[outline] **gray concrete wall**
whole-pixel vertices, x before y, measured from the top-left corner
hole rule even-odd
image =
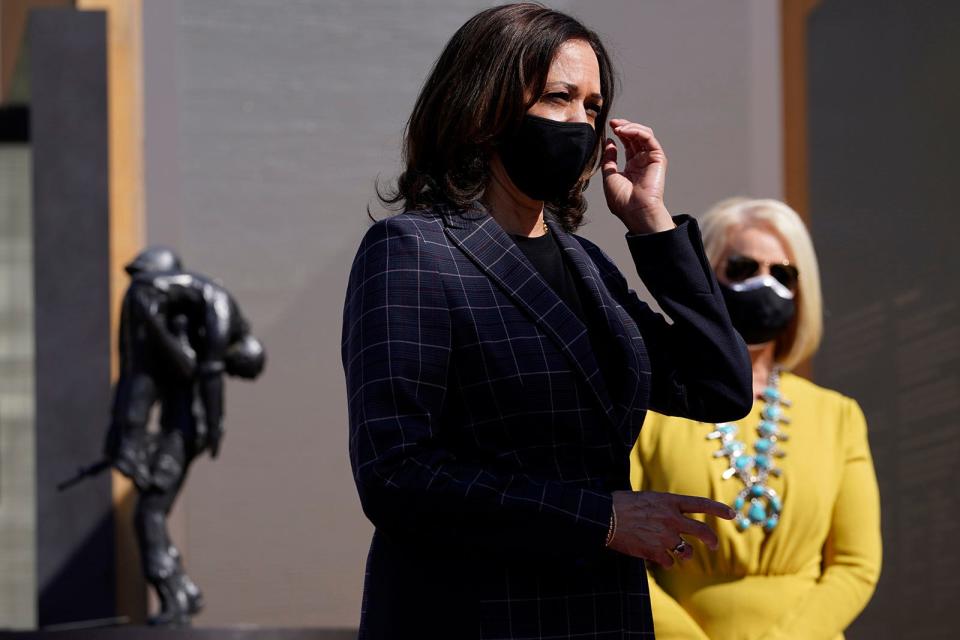
[[[397,174],[400,133],[426,73],[449,37],[467,18],[490,3],[464,0],[308,0],[278,3],[271,0],[192,0],[145,3],[146,188],[148,241],[179,246],[189,267],[220,276],[236,295],[271,354],[267,374],[253,385],[233,381],[228,385],[227,436],[220,460],[198,460],[180,508],[177,529],[192,574],[207,591],[209,606],[197,623],[348,626],[357,624],[364,563],[371,528],[360,511],[348,466],[346,411],[339,345],[342,302],[349,264],[367,224],[364,207],[373,202],[373,179]],[[668,0],[587,2],[583,0],[553,3],[576,14],[605,36],[621,68],[623,87],[616,113],[653,125],[671,157],[667,204],[675,211],[698,212],[717,199],[733,194],[782,195],[778,3],[761,0]],[[598,183],[591,187],[591,222],[583,231],[627,266],[621,226],[604,209]]]
[[[28,145],[0,145],[0,628],[24,629],[34,627],[36,620],[36,555],[34,399],[33,281],[32,270],[30,152]]]

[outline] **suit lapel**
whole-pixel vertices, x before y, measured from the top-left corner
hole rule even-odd
[[[562,249],[577,273],[578,279],[583,282],[590,298],[583,301],[584,307],[589,306],[598,311],[598,315],[604,318],[607,330],[615,337],[624,360],[617,373],[619,385],[614,398],[616,418],[615,422],[620,429],[632,415],[640,383],[639,370],[650,370],[641,359],[642,354],[638,354],[634,345],[638,342],[642,343],[642,339],[636,324],[627,314],[623,307],[614,300],[606,286],[597,267],[578,241],[562,229],[559,224],[548,218],[547,223]],[[623,437],[632,438],[627,432]]]
[[[540,276],[513,241],[494,219],[482,210],[475,209],[453,216],[447,216],[445,232],[451,240],[553,340],[582,376],[610,420],[616,423],[613,405],[596,361],[585,325]]]

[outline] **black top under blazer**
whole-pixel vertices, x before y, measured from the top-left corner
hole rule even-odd
[[[745,344],[733,329],[693,218],[678,216],[676,230],[626,237],[640,277],[673,323],[669,323],[638,298],[609,257],[587,239],[566,233],[554,219],[546,219],[588,297],[583,300],[605,324],[616,350],[602,359],[617,364],[604,383],[585,325],[542,279],[505,231],[481,207],[463,212],[408,212],[376,222],[364,236],[351,270],[344,312],[342,354],[348,391],[351,463],[364,512],[376,527],[368,558],[361,617],[360,639],[398,639],[653,638],[653,626],[643,561],[604,548],[614,491],[629,489],[629,455],[648,409],[703,421],[731,421],[746,416],[752,405],[751,365]]]

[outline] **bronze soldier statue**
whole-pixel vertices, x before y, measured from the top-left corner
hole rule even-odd
[[[136,484],[139,496],[135,514],[135,526],[145,577],[158,593],[161,610],[148,621],[154,625],[185,625],[203,607],[203,595],[186,573],[178,551],[170,540],[166,521],[193,459],[206,450],[216,458],[223,434],[223,374],[251,379],[261,375],[266,356],[233,298],[222,285],[205,275],[184,271],[179,258],[170,249],[151,246],[126,267],[132,281],[124,297],[119,332],[120,374],[115,390],[112,418],[105,448],[107,459]],[[160,407],[159,432],[148,431],[149,413],[155,404]]]

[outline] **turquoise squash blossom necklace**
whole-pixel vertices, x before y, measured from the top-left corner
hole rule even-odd
[[[783,413],[783,409],[791,406],[790,401],[783,397],[780,391],[780,369],[775,367],[771,372],[767,385],[762,394],[763,404],[757,429],[758,437],[753,446],[754,453],[748,453],[746,444],[738,438],[738,426],[732,423],[717,423],[714,430],[707,435],[707,439],[720,441],[721,448],[714,453],[714,457],[727,457],[730,466],[721,474],[724,481],[735,476],[745,485],[731,505],[738,513],[734,523],[741,532],[746,530],[752,525],[762,527],[765,532],[771,532],[778,524],[782,510],[782,499],[767,483],[770,476],[780,477],[782,471],[774,465],[774,460],[786,455],[778,445],[790,438],[781,431],[781,425],[789,424],[789,420]]]

